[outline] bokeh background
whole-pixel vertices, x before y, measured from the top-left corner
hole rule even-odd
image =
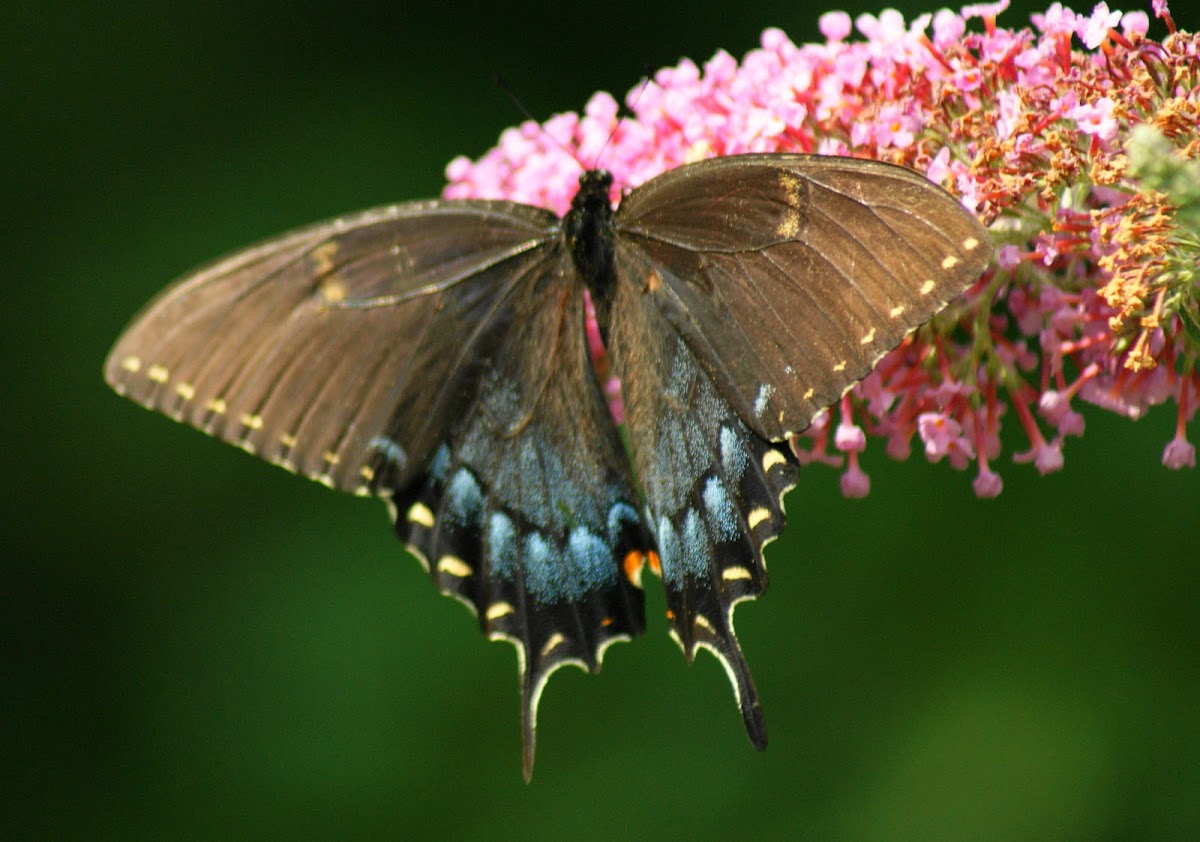
[[[833,470],[808,469],[787,502],[793,526],[768,552],[774,582],[765,599],[738,611],[738,628],[764,700],[772,745],[764,755],[749,749],[721,668],[704,654],[688,669],[666,635],[657,588],[648,591],[649,633],[635,644],[612,648],[600,676],[559,672],[543,697],[537,771],[529,787],[521,779],[513,649],[483,642],[465,610],[437,593],[394,539],[381,504],[338,496],[116,398],[100,380],[105,351],[134,312],[173,276],[218,253],[305,222],[388,201],[437,195],[450,157],[483,152],[519,115],[490,79],[501,72],[535,115],[580,108],[595,89],[626,92],[646,68],[753,48],[764,26],[782,26],[798,41],[816,39],[816,7],[798,3],[525,2],[518,4],[239,3],[10,4],[0,21],[3,137],[3,430],[5,476],[0,602],[2,634],[0,836],[62,839],[670,838],[773,837],[828,839],[1200,839],[1200,474],[1163,470],[1158,457],[1174,426],[1171,408],[1135,424],[1089,410],[1087,437],[1069,444],[1065,471],[1040,479],[1029,466],[1000,465],[1007,487],[998,501],[976,501],[966,475],[916,459],[900,466],[868,452],[874,491],[866,501],[842,500]],[[1011,26],[1025,21],[1029,6],[1000,18]],[[1177,21],[1194,30],[1196,13],[1177,9]]]

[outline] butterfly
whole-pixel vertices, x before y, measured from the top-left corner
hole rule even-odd
[[[305,227],[231,254],[185,276],[153,299],[119,338],[105,364],[105,378],[118,393],[333,489],[386,500],[397,532],[442,590],[471,607],[485,636],[515,644],[522,683],[523,772],[532,774],[538,702],[551,672],[569,663],[596,672],[609,645],[645,629],[641,573],[647,566],[662,577],[671,633],[690,662],[699,648],[713,652],[729,676],[750,742],[763,749],[767,737],[760,702],[732,625],[734,606],[763,593],[768,583],[762,549],[784,529],[783,494],[796,483],[798,463],[787,444],[909,334],[979,278],[992,256],[986,230],[955,198],[911,170],[869,160],[789,154],[753,154],[710,159],[669,170],[627,193],[614,209],[610,173],[586,170],[566,215],[506,200],[432,200],[377,208]],[[588,298],[624,404],[623,435],[609,409],[589,348],[585,314]]]

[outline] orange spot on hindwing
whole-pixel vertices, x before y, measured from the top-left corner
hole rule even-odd
[[[637,587],[641,587],[641,576],[642,566],[644,562],[644,554],[639,551],[634,550],[627,553],[623,560],[623,568],[626,578]]]
[[[644,566],[648,565],[651,571],[661,578],[661,567],[658,555],[654,550],[643,551],[639,550],[632,550],[626,554],[623,560],[623,569],[626,577],[635,587],[642,588],[641,575]]]

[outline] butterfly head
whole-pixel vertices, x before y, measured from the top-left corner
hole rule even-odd
[[[610,205],[609,196],[613,181],[613,175],[606,169],[587,169],[579,175],[579,189],[572,202],[572,209],[594,206],[596,204]]]

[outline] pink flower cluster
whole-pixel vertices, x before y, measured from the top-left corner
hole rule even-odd
[[[1103,2],[1084,15],[1055,3],[1023,29],[1000,29],[995,19],[1009,4],[1004,0],[905,19],[893,9],[855,19],[836,11],[819,19],[826,42],[796,46],[779,29],[764,32],[761,47],[739,61],[720,51],[701,68],[688,60],[661,71],[626,97],[633,117],[618,118],[618,103],[606,93],[595,94],[581,115],[565,113],[503,132],[498,146],[476,161],[458,157],[448,165],[446,197],[499,197],[566,211],[582,167],[600,162],[613,173],[618,189],[632,188],[669,168],[708,157],[746,152],[799,151],[875,158],[912,167],[951,190],[991,228],[998,248],[996,266],[974,289],[882,361],[863,382],[791,444],[801,461],[845,465],[841,488],[848,497],[866,495],[870,480],[858,461],[870,438],[882,440],[889,457],[905,459],[917,437],[927,459],[964,470],[975,464],[974,491],[983,498],[1000,494],[1001,422],[1011,408],[1030,447],[1012,457],[1045,473],[1062,468],[1064,438],[1084,433],[1079,400],[1137,419],[1152,405],[1173,399],[1178,409],[1177,434],[1162,453],[1167,468],[1194,467],[1196,450],[1185,435],[1200,400],[1200,225],[1183,221],[1182,206],[1200,207],[1200,183],[1188,194],[1200,155],[1200,37],[1177,30],[1163,0],[1154,0],[1153,11],[1168,34],[1160,40],[1149,38],[1150,15],[1112,11]],[[1139,158],[1131,141],[1146,126],[1163,145]]]

